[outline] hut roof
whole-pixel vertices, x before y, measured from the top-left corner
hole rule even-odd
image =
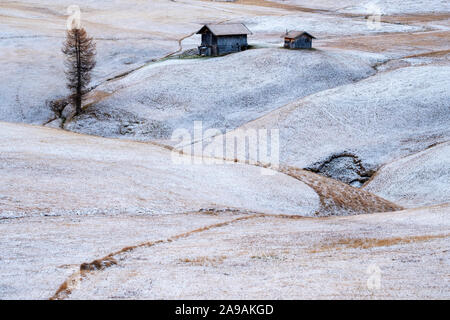
[[[312,36],[312,35],[305,31],[290,31],[282,36],[282,37],[292,39],[296,39],[303,35],[305,35],[313,39],[316,39],[316,37]]]
[[[216,36],[235,35],[244,35],[252,34],[251,32],[244,24],[240,23],[236,23],[234,24],[207,24],[202,27],[197,33],[198,34],[204,33],[204,31],[208,30]]]

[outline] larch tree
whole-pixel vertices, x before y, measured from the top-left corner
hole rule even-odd
[[[91,80],[91,72],[96,64],[95,58],[96,52],[96,45],[92,38],[88,36],[84,28],[73,28],[67,31],[66,40],[63,46],[62,51],[66,56],[65,64],[66,68],[67,86],[71,92],[70,100],[76,108],[75,116],[81,113],[82,99],[86,91]]]

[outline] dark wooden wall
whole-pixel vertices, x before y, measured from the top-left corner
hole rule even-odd
[[[220,36],[216,37],[216,36],[210,33],[202,34],[202,42],[201,46],[210,48],[207,50],[203,51],[203,54],[210,55],[220,55],[234,52],[238,52],[247,49],[248,45],[247,39],[247,35],[240,35]]]
[[[312,48],[312,39],[306,36],[303,36],[293,41],[289,41],[285,40],[285,45],[283,45],[287,48],[295,49],[299,49],[306,48],[304,49]]]

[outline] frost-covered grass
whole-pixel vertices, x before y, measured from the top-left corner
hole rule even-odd
[[[422,150],[435,143],[450,139],[450,120],[449,105],[450,97],[448,89],[450,85],[448,75],[450,67],[446,65],[410,67],[379,74],[354,84],[347,85],[314,94],[270,113],[263,117],[245,125],[240,129],[259,128],[280,128],[280,158],[282,163],[300,168],[311,167],[317,168],[318,164],[341,154],[354,155],[361,161],[365,171],[373,170],[400,157]],[[353,172],[346,163],[338,163],[336,168],[331,168],[332,176],[338,175],[340,169],[346,174]],[[246,159],[245,155],[239,154],[237,158]],[[217,141],[222,141],[220,136]]]
[[[305,29],[322,38],[354,34],[370,34],[379,32],[416,31],[422,27],[393,24],[382,24],[382,30],[369,31],[364,21],[358,18],[336,17],[324,14],[293,11],[287,9],[214,2],[210,3],[188,0],[181,2],[175,2],[159,0],[150,2],[110,1],[77,1],[82,11],[82,20],[89,33],[95,37],[98,47],[98,64],[94,74],[93,86],[107,79],[139,67],[151,60],[159,58],[178,49],[178,40],[197,30],[203,22],[237,21],[247,23],[255,34],[250,37],[250,42],[266,44],[281,42],[279,33],[283,33],[287,29]],[[63,59],[60,49],[64,37],[67,6],[72,5],[73,1],[4,1],[0,6],[0,13],[3,17],[0,23],[0,60],[3,66],[0,81],[0,120],[41,124],[54,117],[48,102],[68,95],[64,84]],[[184,48],[194,48],[199,42],[199,38],[195,36],[182,41]]]
[[[377,57],[367,55],[363,57],[334,51],[311,50],[300,51],[271,48],[250,50],[222,57],[211,59],[171,60],[150,65],[135,72],[124,78],[100,86],[95,90],[110,93],[109,97],[86,108],[86,113],[65,124],[65,128],[74,131],[110,137],[124,137],[142,140],[169,139],[173,130],[181,127],[192,131],[194,121],[203,121],[203,128],[233,129],[291,101],[319,91],[361,79],[374,73],[371,63],[377,62]]]
[[[329,37],[360,34],[371,34],[379,32],[418,31],[422,26],[411,26],[387,23],[382,25],[382,30],[370,31],[362,19],[294,11],[280,8],[272,8],[264,6],[214,2],[208,3],[193,0],[175,1],[158,0],[152,1],[99,1],[86,0],[77,2],[82,12],[82,20],[89,33],[96,39],[98,48],[97,65],[93,77],[93,86],[122,73],[136,69],[152,59],[160,58],[179,49],[178,40],[194,32],[205,22],[245,22],[256,33],[250,37],[250,42],[264,45],[281,43],[280,35],[286,28],[295,29],[305,29],[324,39]],[[41,124],[52,119],[54,115],[49,106],[49,101],[61,98],[68,94],[64,84],[63,63],[63,56],[60,51],[64,36],[67,14],[66,9],[74,1],[49,1],[24,0],[20,1],[3,1],[0,5],[0,13],[2,17],[0,24],[0,59],[2,66],[0,81],[0,120]],[[197,35],[183,41],[183,49],[196,47],[200,41]]]
[[[432,147],[424,151],[402,158],[383,166],[364,188],[366,190],[377,194],[385,198],[405,206],[412,207],[422,206],[447,202],[450,202],[450,143],[446,142]]]
[[[0,121],[21,122],[41,124],[49,120],[54,116],[47,102],[67,96],[63,64],[64,58],[60,50],[64,40],[68,6],[75,4],[80,6],[82,14],[82,21],[88,32],[97,41],[97,66],[93,75],[93,85],[117,75],[141,66],[150,60],[159,58],[179,49],[177,40],[197,30],[204,20],[221,21],[240,16],[246,12],[250,14],[258,14],[248,8],[231,10],[220,10],[213,6],[207,7],[195,1],[184,3],[161,0],[151,1],[76,1],[24,1],[3,1],[0,5],[0,60],[2,67],[0,74]]]
[[[172,161],[171,152],[164,148],[149,144],[98,138],[64,132],[60,130],[3,123],[0,123],[1,176],[3,181],[0,187],[1,200],[0,217],[13,217],[33,215],[65,215],[114,213],[118,214],[124,212],[143,214],[168,213],[195,211],[204,208],[239,208],[252,211],[290,214],[311,215],[319,208],[319,196],[309,187],[295,179],[283,174],[263,175],[260,168],[253,166],[231,163],[213,165],[195,164],[177,164]]]
[[[449,257],[447,251],[449,206],[438,206],[399,212],[347,217],[293,219],[289,218],[257,217],[239,213],[222,213],[218,215],[205,213],[141,216],[124,214],[120,216],[33,217],[0,221],[0,273],[0,299],[49,299],[67,279],[73,279],[68,288],[72,294],[65,292],[57,297],[73,299],[126,299],[135,298],[180,299],[266,298],[270,299],[317,298],[362,298],[366,299],[401,298],[448,298],[445,279]],[[111,254],[118,264],[107,269],[84,273],[83,277],[71,277],[79,273],[80,265]],[[369,290],[366,285],[369,275],[366,270],[372,265],[379,267],[381,272],[380,290]]]
[[[449,235],[449,196],[450,89],[448,56],[449,2],[441,0],[374,1],[288,0],[275,3],[252,0],[230,3],[193,0],[79,0],[84,25],[97,42],[98,56],[92,86],[99,86],[89,94],[85,114],[65,123],[65,129],[124,140],[107,139],[47,128],[0,122],[0,299],[46,299],[50,297],[80,299],[127,299],[132,298],[183,299],[404,298],[448,299]],[[54,117],[47,102],[66,96],[61,48],[64,37],[67,6],[74,4],[72,0],[7,0],[0,2],[0,121],[42,124]],[[281,172],[263,176],[261,168],[233,161],[222,165],[174,164],[169,147],[127,140],[157,140],[168,145],[173,128],[192,129],[194,119],[203,121],[203,129],[274,128],[281,129]],[[254,49],[218,58],[161,58],[196,47],[201,42],[198,35],[189,36],[205,22],[245,22],[254,33],[248,40]],[[305,29],[320,38],[314,41],[315,50],[296,51],[279,49],[285,29]],[[370,30],[366,21],[368,3],[378,4],[383,14],[380,30]],[[299,168],[307,167],[359,187],[376,169],[381,168],[362,190]],[[380,289],[368,289],[367,281],[375,269],[380,271]],[[378,212],[434,204],[438,205],[388,213]],[[63,119],[56,119],[51,125],[61,124]],[[334,216],[365,214],[349,217]]]
[[[381,23],[378,29],[370,29],[365,19],[360,19],[339,17],[328,15],[322,15],[306,13],[299,13],[280,16],[260,16],[246,19],[245,21],[248,27],[255,33],[275,33],[279,34],[279,42],[283,41],[280,37],[285,33],[286,29],[291,30],[305,30],[315,36],[319,39],[362,34],[372,35],[379,33],[406,32],[415,32],[423,29],[418,26],[412,26],[396,24]],[[274,36],[274,41],[277,39]]]
[[[390,0],[346,0],[342,1],[326,0],[317,0],[313,1],[305,0],[272,0],[270,1],[286,4],[298,5],[303,7],[327,10],[335,12],[363,14],[369,14],[373,12],[374,7],[379,8],[382,14],[408,14],[431,13],[435,13],[450,12],[450,6],[447,0],[406,0],[402,1]]]
[[[42,124],[54,116],[49,106],[48,102],[52,100],[67,96],[68,92],[65,86],[64,59],[61,49],[65,37],[66,11],[67,6],[53,2],[47,5],[43,3],[34,3],[30,4],[1,2],[0,7],[0,13],[2,17],[0,24],[0,59],[2,66],[0,81],[0,120],[6,121]],[[177,49],[178,45],[175,39],[164,39],[144,30],[137,30],[122,28],[110,28],[106,25],[97,24],[96,17],[87,13],[83,18],[89,34],[95,38],[97,45],[97,66],[93,75],[92,86],[107,78],[141,65],[152,58],[157,58]]]
[[[30,217],[23,219],[0,220],[0,271],[3,275],[0,279],[0,299],[47,299],[51,297],[66,278],[79,269],[81,263],[90,261],[114,251],[133,244],[168,238],[174,234],[182,233],[208,225],[222,222],[236,217],[228,215],[223,216],[192,214],[154,215],[135,216],[124,213],[116,216],[107,215],[85,216],[39,217]]]
[[[449,256],[447,250],[449,222],[447,218],[449,206],[411,211],[341,218],[296,220],[272,218],[253,218],[218,227],[214,227],[175,240],[114,255],[119,265],[86,274],[79,282],[75,282],[68,299],[253,299],[257,298],[274,299],[377,299],[432,298],[449,299],[446,279]],[[367,280],[379,276],[379,286]],[[376,285],[370,288],[367,283]]]

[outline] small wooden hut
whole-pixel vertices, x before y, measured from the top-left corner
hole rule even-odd
[[[308,49],[312,48],[312,39],[316,39],[315,37],[308,33],[304,31],[291,31],[289,32],[285,32],[287,33],[283,36],[284,38],[284,46],[285,48],[296,49]]]
[[[248,48],[247,35],[251,34],[251,32],[243,23],[239,23],[235,24],[206,24],[196,33],[202,35],[202,42],[198,49],[200,55],[209,56],[216,56],[234,52],[239,52]]]

